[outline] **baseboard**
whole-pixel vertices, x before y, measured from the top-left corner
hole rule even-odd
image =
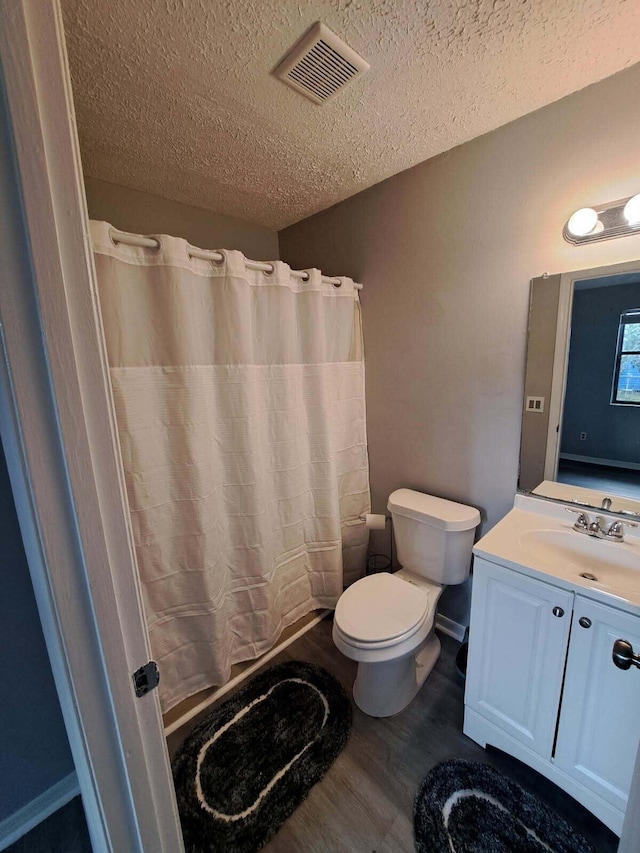
[[[448,617],[441,614],[436,614],[435,626],[439,631],[452,637],[460,642],[464,641],[467,631],[467,626],[458,623]]]
[[[0,851],[4,850],[22,837],[32,829],[80,793],[76,772],[72,772],[14,813],[0,822]]]
[[[640,470],[640,463],[629,462],[589,456],[565,453],[560,453],[558,458],[570,461],[574,461],[603,466],[634,470]]]

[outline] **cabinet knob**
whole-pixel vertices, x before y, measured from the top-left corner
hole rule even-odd
[[[590,628],[592,623],[590,619],[584,616],[579,618],[579,625],[584,628]]]
[[[564,615],[564,611],[563,607],[555,606],[552,611],[553,615],[559,618],[563,616]]]
[[[613,663],[620,669],[627,670],[633,665],[640,668],[640,655],[634,653],[633,646],[627,641],[622,639],[618,639],[613,643],[612,656]]]

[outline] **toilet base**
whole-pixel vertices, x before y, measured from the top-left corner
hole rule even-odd
[[[418,651],[403,658],[373,663],[360,662],[353,688],[353,695],[356,705],[367,715],[375,717],[385,717],[393,715],[403,710],[415,696],[433,668],[440,654],[441,644],[433,629]]]

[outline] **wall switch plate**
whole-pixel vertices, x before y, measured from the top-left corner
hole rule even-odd
[[[526,401],[525,410],[528,412],[533,412],[540,413],[544,412],[545,397],[539,397],[527,396]]]

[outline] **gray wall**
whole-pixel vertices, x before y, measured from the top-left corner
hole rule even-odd
[[[24,552],[4,456],[0,448],[0,694],[0,821],[8,817],[73,771],[74,767],[46,649]]]
[[[620,315],[625,310],[640,307],[640,283],[575,290],[573,301],[570,348],[561,445],[561,453],[574,454],[623,462],[640,463],[640,407],[610,404]],[[587,440],[579,440],[580,432],[587,432]]]
[[[276,231],[226,216],[86,176],[85,187],[90,218],[108,222],[118,229],[135,233],[150,234],[168,234],[186,239],[190,243],[201,248],[223,248],[240,250],[249,258],[256,260],[267,260],[278,259],[278,240]]]
[[[576,208],[629,196],[640,191],[636,144],[640,134],[640,111],[634,108],[640,86],[639,65],[400,174],[279,233],[281,257],[295,267],[319,267],[329,274],[347,274],[364,283],[362,295],[367,373],[368,436],[374,513],[384,510],[388,493],[400,486],[412,487],[478,506],[482,512],[485,531],[512,507],[517,480],[529,286],[530,279],[543,273],[587,268],[640,258],[640,236],[575,247],[562,240],[562,225]],[[447,590],[440,609],[452,619],[466,622],[470,587]],[[385,540],[374,540],[375,548],[385,549]]]

